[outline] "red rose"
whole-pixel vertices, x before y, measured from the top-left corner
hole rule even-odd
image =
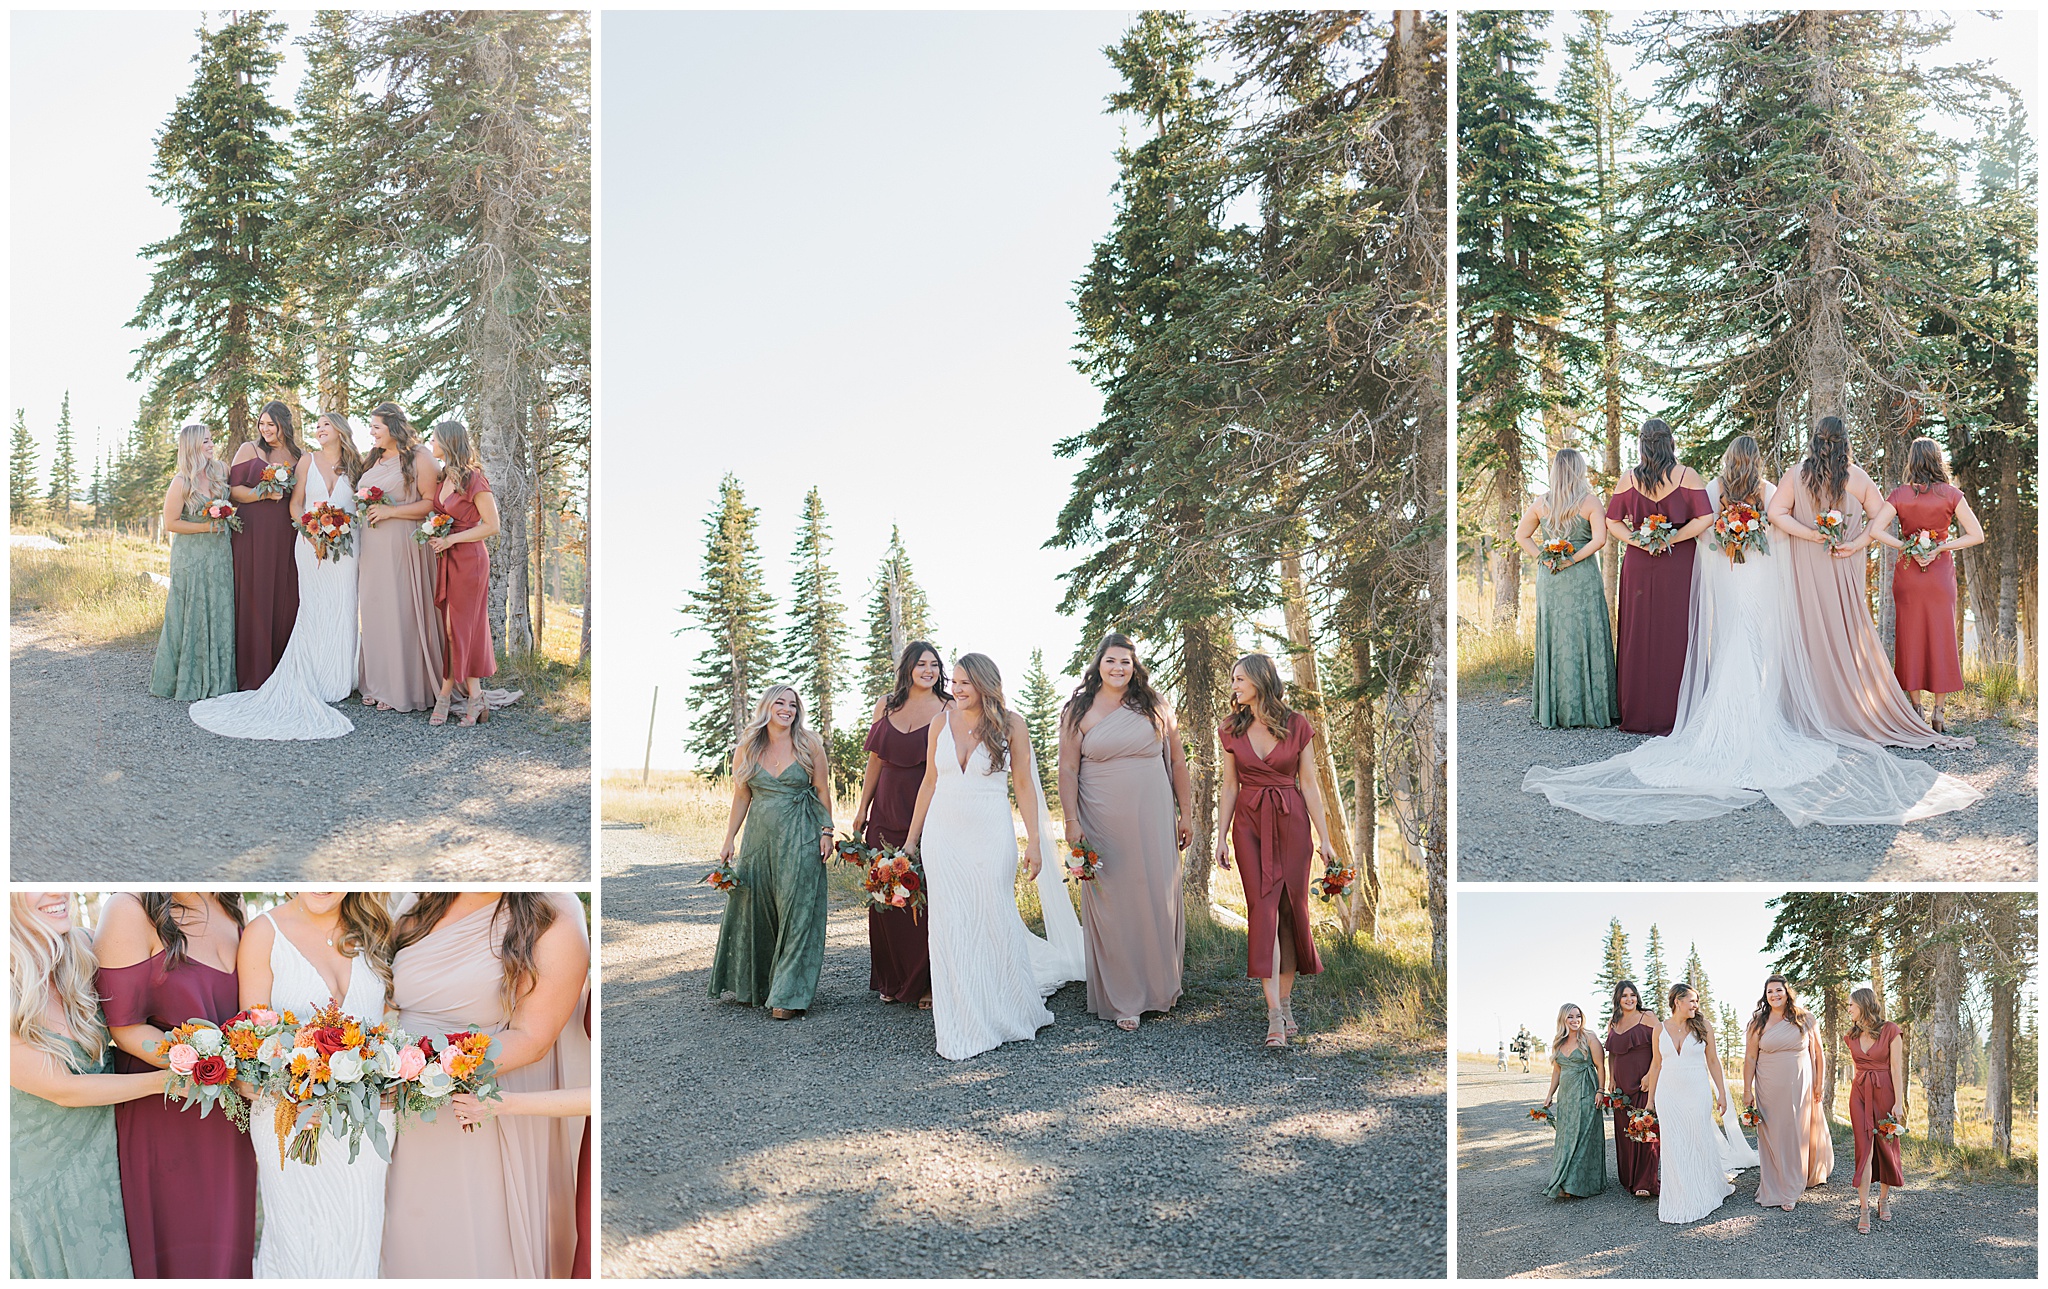
[[[193,1068],[192,1076],[197,1083],[206,1086],[216,1086],[226,1083],[229,1077],[229,1070],[225,1058],[215,1055],[202,1057],[196,1062]]]
[[[915,873],[906,874],[900,879],[900,883],[906,892],[916,892],[919,888],[919,883]]]
[[[437,1056],[430,1037],[421,1037],[415,1045],[431,1060]]]
[[[222,1024],[221,1028],[225,1030],[249,1019],[249,1012],[245,1010],[237,1013]]]
[[[458,1046],[464,1041],[474,1036],[474,1031],[456,1031],[445,1035],[450,1046]]]
[[[315,1049],[323,1056],[329,1056],[348,1047],[344,1037],[343,1028],[330,1026],[316,1029],[312,1036]]]

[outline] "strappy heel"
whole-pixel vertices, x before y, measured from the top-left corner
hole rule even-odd
[[[1289,1045],[1281,1009],[1274,1007],[1268,1007],[1268,1029],[1263,1044],[1269,1048],[1284,1048]]]
[[[1867,1205],[1859,1200],[1859,1219],[1857,1227],[1858,1233],[1865,1235],[1870,1234],[1870,1217]]]
[[[1291,1011],[1291,1000],[1284,1000],[1280,1005],[1280,1011],[1284,1024],[1284,1031],[1286,1035],[1290,1039],[1298,1035],[1299,1029]]]
[[[429,724],[433,726],[444,726],[449,716],[452,700],[452,693],[443,693],[438,698],[429,719]]]
[[[490,708],[481,695],[474,695],[467,700],[465,713],[460,720],[460,725],[467,727],[487,722]]]

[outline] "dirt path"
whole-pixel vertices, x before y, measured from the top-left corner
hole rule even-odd
[[[1664,1277],[1748,1279],[1834,1277],[2034,1278],[2037,1266],[2038,1191],[2028,1186],[1937,1182],[1895,1191],[1892,1223],[1875,1222],[1870,1237],[1857,1235],[1852,1153],[1844,1136],[1837,1137],[1835,1173],[1826,1185],[1811,1189],[1791,1213],[1756,1205],[1757,1170],[1738,1174],[1734,1193],[1709,1218],[1684,1226],[1659,1223],[1653,1199],[1638,1199],[1615,1184],[1612,1133],[1608,1132],[1608,1191],[1589,1198],[1557,1202],[1543,1193],[1550,1176],[1552,1132],[1526,1119],[1527,1108],[1542,1103],[1549,1072],[1534,1061],[1531,1074],[1496,1072],[1490,1063],[1461,1061],[1458,1085],[1458,1274],[1463,1277]]]
[[[1613,730],[1544,730],[1530,720],[1527,693],[1462,697],[1458,705],[1458,881],[1716,880],[2030,882],[2037,876],[2038,781],[2037,732],[1983,720],[1956,729],[1978,739],[1976,748],[1958,752],[1894,751],[1963,778],[1987,794],[1967,809],[1900,827],[1795,827],[1768,801],[1707,821],[1622,829],[1552,806],[1542,795],[1521,790],[1522,777],[1532,763],[1561,767],[1596,761],[1630,749],[1646,737]],[[1625,858],[1625,873],[1608,862]]]
[[[1441,1055],[1378,1060],[1323,1039],[1279,1053],[1258,1047],[1264,1016],[1246,982],[1194,983],[1173,1016],[1127,1035],[1085,1013],[1081,986],[1067,985],[1050,1002],[1058,1020],[1036,1038],[957,1063],[936,1055],[930,1014],[878,1003],[867,991],[866,916],[850,905],[833,910],[820,993],[810,1014],[790,1023],[705,996],[723,897],[696,883],[709,866],[657,833],[606,831],[603,844],[604,1263],[607,1276],[902,1277],[1039,1276],[1443,1276],[1446,1260]]]
[[[12,880],[20,881],[308,880],[589,881],[590,793],[588,734],[518,705],[496,713],[483,729],[431,728],[424,714],[380,713],[352,701],[343,709],[358,728],[344,738],[306,743],[221,739],[191,723],[187,705],[150,695],[151,650],[85,647],[35,617],[11,622]]]

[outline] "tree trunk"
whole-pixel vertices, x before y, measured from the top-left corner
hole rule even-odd
[[[1850,356],[1845,332],[1844,269],[1841,260],[1842,223],[1831,184],[1814,184],[1817,197],[1806,209],[1806,280],[1800,291],[1805,297],[1797,322],[1804,343],[1799,374],[1809,399],[1809,425],[1826,416],[1845,416],[1847,375]],[[1800,42],[1805,47],[1808,81],[1807,105],[1823,120],[1833,117],[1840,108],[1835,56],[1829,30],[1830,15],[1809,10],[1797,18]]]
[[[1377,775],[1377,746],[1372,697],[1366,687],[1371,673],[1371,645],[1363,627],[1351,642],[1354,680],[1360,691],[1351,708],[1354,733],[1354,792],[1352,816],[1360,875],[1350,906],[1354,923],[1347,929],[1352,933],[1362,929],[1370,939],[1376,940],[1382,887],[1378,864]]]
[[[1281,579],[1283,618],[1291,647],[1290,664],[1299,707],[1317,729],[1320,752],[1314,757],[1316,778],[1325,807],[1325,823],[1333,850],[1344,867],[1352,867],[1352,843],[1336,772],[1334,749],[1335,735],[1324,700],[1300,553],[1291,549],[1281,557]]]
[[[1226,642],[1229,638],[1228,624],[1214,617],[1186,623],[1182,628],[1182,671],[1180,721],[1183,741],[1187,744],[1194,797],[1192,815],[1194,836],[1189,847],[1183,898],[1192,915],[1210,918],[1211,887],[1219,795],[1219,759],[1215,732],[1221,720],[1223,683],[1227,677]]]
[[[1998,489],[1999,514],[2002,520],[1997,537],[1999,551],[1996,619],[1997,657],[2000,662],[2013,663],[2018,659],[2018,612],[2020,565],[2016,531],[2019,506],[2017,479],[2017,456],[2008,434],[2001,434],[2000,465]]]
[[[1823,1115],[1829,1122],[1834,1120],[1834,1109],[1837,1087],[1837,1054],[1844,1050],[1841,1042],[1842,986],[1835,984],[1825,988],[1823,992],[1823,1043],[1824,1053],[1823,1090]]]
[[[1928,1068],[1926,1101],[1928,1138],[1940,1145],[1955,1144],[1956,1076],[1961,1037],[1958,1015],[1964,987],[1960,950],[1953,937],[1960,912],[1958,895],[1942,892],[1933,895],[1931,924],[1938,937],[1929,947],[1931,996],[1926,1042]]]
[[[1990,899],[1989,937],[1994,968],[1986,974],[1986,988],[1990,1002],[1990,1026],[1987,1038],[1986,1107],[1994,1149],[2008,1158],[2012,1155],[2012,1068],[2016,1030],[2017,996],[2021,975],[2017,939],[2016,912],[2010,898],[1998,893]]]

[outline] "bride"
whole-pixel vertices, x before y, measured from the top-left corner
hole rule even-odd
[[[1670,1018],[1658,1024],[1657,1047],[1643,1085],[1649,1108],[1656,1114],[1659,1137],[1659,1220],[1680,1225],[1698,1220],[1717,1210],[1733,1189],[1728,1173],[1759,1165],[1757,1156],[1737,1128],[1712,1030],[1701,1013],[1697,992],[1683,981],[1669,990]],[[1723,1120],[1717,1129],[1713,1116],[1717,1105]]]
[[[340,702],[355,688],[357,663],[357,557],[352,550],[337,561],[318,559],[309,540],[301,533],[294,542],[300,604],[292,633],[278,665],[259,689],[232,693],[195,703],[189,710],[193,721],[210,732],[235,739],[306,740],[340,737],[354,730],[352,722],[328,704]],[[290,503],[295,517],[323,503],[355,513],[354,484],[363,469],[350,426],[341,413],[323,413],[316,425],[317,449],[305,456]]]
[[[1062,879],[1064,866],[1042,862],[1053,835],[1024,720],[1006,707],[999,671],[987,656],[974,652],[959,658],[952,683],[953,703],[931,724],[926,768],[905,846],[920,854],[926,873],[934,1025],[940,1055],[963,1060],[1011,1041],[1028,1040],[1055,1019],[1043,1001],[1062,984],[1084,978],[1081,930]],[[1036,881],[1047,934],[1043,940],[1026,929],[1014,899],[1018,849],[1008,793],[1012,785],[1025,818],[1024,869]]]
[[[1747,550],[1741,563],[1709,547],[1694,562],[1688,647],[1672,732],[1600,762],[1563,769],[1533,766],[1525,774],[1523,790],[1542,793],[1555,805],[1608,823],[1643,824],[1701,820],[1741,808],[1767,796],[1795,824],[1899,824],[1966,807],[1982,795],[1969,785],[1920,762],[1895,757],[1855,731],[1838,728],[1826,717],[1795,627],[1801,610],[1780,552]],[[1727,504],[1746,503],[1762,517],[1778,491],[1762,477],[1762,461],[1753,437],[1736,437],[1707,493],[1716,514]]]
[[[317,1164],[281,1159],[274,1100],[266,1098],[252,1107],[248,1129],[256,1160],[264,1232],[253,1264],[255,1278],[374,1278],[379,1275],[387,1165],[366,1136],[353,1162],[346,1141],[321,1132]],[[390,997],[391,920],[378,893],[302,892],[251,921],[241,938],[237,959],[240,1005],[245,1010],[260,1006],[294,1013],[302,1023],[333,999],[347,1015],[372,1024],[384,1018]],[[387,1149],[396,1134],[390,1109],[383,1112]]]

